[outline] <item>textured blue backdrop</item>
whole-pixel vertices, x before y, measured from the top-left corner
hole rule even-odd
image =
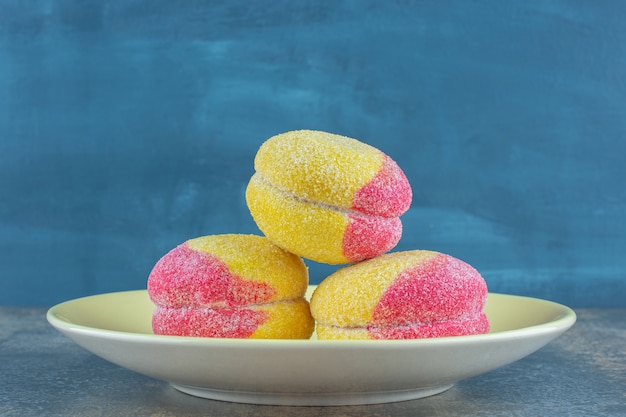
[[[384,150],[403,167],[414,189],[413,206],[404,217],[405,232],[397,250],[420,248],[443,251],[468,261],[483,273],[492,291],[537,296],[576,306],[626,306],[626,116],[626,2],[552,1],[350,1],[294,2],[290,1],[0,0],[0,304],[46,305],[83,295],[144,287],[149,270],[161,255],[188,238],[214,233],[259,233],[247,210],[243,195],[257,147],[269,136],[292,129],[321,129],[357,138]],[[337,268],[309,263],[313,284]]]

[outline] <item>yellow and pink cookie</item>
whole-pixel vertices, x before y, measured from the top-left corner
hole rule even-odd
[[[309,339],[315,326],[308,304],[304,297],[308,283],[308,271],[301,258],[278,247],[264,237],[252,235],[227,234],[201,237],[189,240],[171,250],[158,261],[150,273],[147,284],[149,296],[156,307],[151,318],[154,334],[185,336],[232,338]]]
[[[264,235],[285,250],[314,261],[331,264],[351,263],[374,257],[389,251],[396,246],[402,234],[402,225],[399,217],[408,210],[412,200],[412,190],[405,175],[395,161],[381,151],[355,139],[319,131],[299,130],[274,136],[261,145],[254,160],[255,172],[247,186],[246,199],[251,215]]]
[[[345,339],[363,340],[372,339],[409,339],[480,334],[489,332],[489,321],[483,310],[487,297],[487,286],[483,278],[472,266],[452,256],[432,251],[415,250],[387,254],[340,269],[323,280],[313,293],[311,300],[311,312],[317,323],[317,337],[322,340]]]

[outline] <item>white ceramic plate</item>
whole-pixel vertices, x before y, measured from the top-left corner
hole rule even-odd
[[[317,341],[314,336],[311,340],[288,340],[212,339],[153,335],[151,328],[152,305],[145,290],[105,294],[82,298],[60,304],[48,310],[47,319],[52,325],[85,349],[109,361],[137,372],[169,382],[178,390],[196,396],[227,401],[260,404],[289,405],[340,405],[380,403],[414,399],[443,392],[460,380],[484,373],[522,358],[539,349],[560,335],[574,324],[577,315],[569,308],[552,302],[531,298],[490,293],[485,310],[491,322],[491,333],[483,335],[397,341]]]

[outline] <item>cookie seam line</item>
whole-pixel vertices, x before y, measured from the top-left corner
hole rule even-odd
[[[265,303],[249,304],[244,305],[240,306],[230,306],[224,303],[214,304],[186,304],[180,307],[155,304],[156,308],[179,309],[194,308],[216,310],[238,310],[256,308],[261,308],[261,307],[279,303],[294,303],[301,300],[305,300],[307,299],[303,296],[290,299],[283,299]]]
[[[317,206],[348,215],[353,215],[378,219],[392,219],[396,217],[386,217],[379,215],[367,213],[326,203],[315,201],[299,196],[284,188],[278,186],[266,178],[260,172],[256,171],[256,173],[263,182],[272,188],[276,189],[280,193],[292,198],[293,199],[305,203]]]
[[[393,328],[397,327],[402,328],[410,328],[416,326],[425,326],[448,322],[462,321],[470,319],[480,315],[484,311],[481,310],[472,314],[467,313],[454,318],[448,318],[424,322],[418,322],[407,324],[383,324],[385,325],[370,323],[372,322],[361,325],[357,324],[353,325],[342,326],[335,324],[326,324],[318,321],[320,325],[339,329],[352,330],[356,330],[360,329],[365,330],[372,328],[378,328],[382,329],[387,328]]]

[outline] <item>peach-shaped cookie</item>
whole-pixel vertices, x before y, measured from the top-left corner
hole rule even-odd
[[[283,338],[306,339],[311,336],[314,326],[308,303],[304,298],[308,283],[308,270],[300,258],[279,248],[264,237],[252,235],[225,234],[201,237],[189,240],[171,250],[156,263],[148,278],[148,293],[156,307],[153,314],[153,329],[156,334],[207,337],[252,338]]]
[[[417,250],[385,254],[341,269],[324,279],[316,289],[311,298],[311,311],[317,323],[317,339],[408,339],[466,335],[486,333],[489,329],[488,319],[483,310],[487,296],[487,286],[481,275],[470,265],[449,255],[431,251]]]
[[[396,246],[402,234],[402,225],[399,217],[409,208],[412,198],[412,190],[404,173],[394,161],[380,150],[354,139],[319,131],[301,130],[276,135],[261,145],[254,159],[255,171],[246,189],[246,199],[250,212],[258,227],[270,240],[292,253],[321,263],[336,264],[355,262],[374,257],[386,252]]]

